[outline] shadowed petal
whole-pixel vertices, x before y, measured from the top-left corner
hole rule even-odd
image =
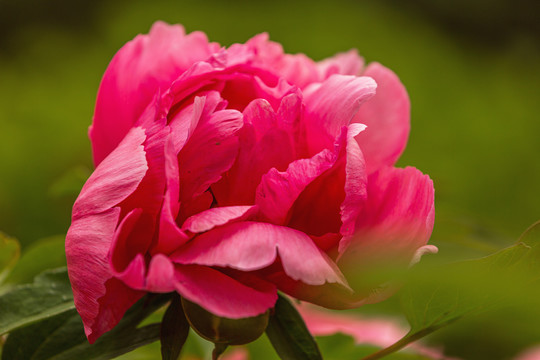
[[[181,295],[189,300],[198,304],[210,312],[218,316],[230,318],[239,318],[257,316],[274,306],[277,296],[275,286],[261,279],[255,283],[253,283],[248,286],[236,280],[217,270],[205,266],[189,265],[176,267],[175,278],[176,279],[175,288]]]

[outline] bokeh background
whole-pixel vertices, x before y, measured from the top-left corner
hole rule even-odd
[[[100,80],[110,59],[123,44],[139,33],[146,33],[155,20],[184,24],[188,32],[202,30],[213,40],[225,45],[245,41],[256,33],[267,32],[290,53],[302,52],[317,60],[355,47],[367,61],[378,61],[394,70],[408,89],[412,104],[412,129],[408,146],[398,165],[414,165],[433,178],[436,189],[436,222],[432,242],[441,249],[436,261],[452,261],[482,256],[513,243],[526,228],[540,217],[540,2],[533,0],[476,0],[288,1],[144,1],[0,0],[0,230],[19,239],[24,247],[41,238],[65,233],[69,225],[71,206],[82,183],[92,170],[91,153],[87,133]],[[540,341],[540,333],[523,311],[492,314],[463,322],[432,337],[432,342],[444,346],[448,353],[468,359],[507,359],[525,347]]]

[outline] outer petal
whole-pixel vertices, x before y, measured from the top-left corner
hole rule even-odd
[[[119,207],[114,207],[134,192],[147,171],[145,153],[142,144],[145,139],[144,131],[140,128],[133,128],[121,143],[96,169],[83,188],[74,206],[72,223],[66,238],[66,255],[69,274],[75,298],[75,304],[83,320],[85,331],[90,341],[93,341],[103,333],[114,327],[129,306],[129,301],[123,301],[124,296],[132,298],[132,291],[112,281],[109,286],[118,298],[118,306],[107,309],[100,305],[99,299],[107,295],[106,283],[112,278],[108,255],[121,211]]]
[[[115,56],[108,67],[102,80],[98,94],[93,124],[90,130],[90,137],[92,141],[95,164],[99,164],[117,145],[135,122],[144,109],[157,92],[166,90],[175,79],[197,61],[206,59],[220,47],[216,44],[209,44],[205,35],[200,32],[195,32],[186,36],[183,28],[179,25],[170,26],[162,22],[156,22],[148,35],[140,35],[123,47]]]
[[[368,177],[368,197],[358,217],[356,232],[352,237],[344,238],[339,245],[340,258],[338,264],[360,297],[345,300],[352,305],[356,304],[377,302],[389,296],[396,289],[392,284],[380,285],[391,280],[393,271],[401,271],[420,258],[422,253],[435,251],[435,247],[425,246],[432,232],[434,217],[434,191],[431,179],[416,169],[411,167],[403,169],[384,168]]]
[[[361,77],[338,75],[333,75],[321,84],[313,84],[306,89],[304,93],[305,111],[305,119],[306,135],[309,142],[310,153],[314,154],[325,148],[331,147],[333,141],[340,132],[342,127],[348,125],[356,114],[362,103],[375,95],[375,90],[377,86],[374,80],[368,77]]]
[[[285,273],[293,279],[312,285],[321,285],[327,282],[345,284],[339,270],[327,256],[319,250],[308,236],[296,230],[266,223],[248,222],[239,222],[226,225],[203,234],[194,239],[183,248],[170,256],[175,263],[226,267],[246,271],[261,269],[271,265],[276,260],[278,253]]]
[[[408,167],[404,169],[394,168],[384,168],[368,177],[368,196],[364,207],[358,218],[357,229],[357,234],[350,243],[356,250],[358,245],[363,250],[391,252],[413,254],[419,248],[426,244],[432,232],[434,220],[434,192],[433,183],[430,178],[414,168]],[[347,243],[341,243],[340,248],[341,253],[347,251]]]
[[[277,298],[277,294],[275,286],[261,279],[251,286],[246,285],[236,280],[217,270],[208,267],[192,265],[186,266],[177,266],[175,276],[176,280],[175,287],[180,294],[191,301],[196,303],[217,316],[232,318],[252,317],[263,313],[274,305]]]
[[[142,144],[147,139],[142,128],[133,128],[124,140],[94,172],[83,187],[80,194],[75,203],[73,209],[73,218],[80,218],[92,214],[96,214],[109,209],[116,205],[133,193],[143,178],[148,168],[145,156],[145,152]]]
[[[365,156],[369,174],[384,166],[393,166],[406,146],[410,127],[410,101],[405,88],[398,78],[392,71],[377,63],[371,63],[362,75],[372,77],[377,83],[377,92],[375,96],[361,106],[353,121],[367,125],[369,129],[356,137]]]

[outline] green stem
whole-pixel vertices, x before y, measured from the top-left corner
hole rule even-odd
[[[361,359],[362,360],[375,360],[380,359],[386,356],[396,352],[400,350],[410,344],[432,333],[437,330],[450,324],[458,320],[459,316],[458,318],[451,319],[443,323],[438,325],[425,328],[419,331],[409,335],[404,336],[404,337],[392,345],[386,348],[380,350],[376,352]]]

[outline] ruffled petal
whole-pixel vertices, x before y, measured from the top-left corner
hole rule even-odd
[[[330,148],[334,140],[339,134],[343,126],[348,126],[362,104],[374,95],[377,85],[374,80],[369,77],[362,77],[339,75],[333,75],[322,83],[310,85],[304,92],[305,113],[304,120],[310,153],[313,154],[318,152],[325,148]]]
[[[206,191],[210,185],[218,181],[224,172],[232,166],[238,152],[238,139],[237,132],[243,126],[242,114],[235,110],[220,110],[214,112],[221,99],[214,97],[207,97],[204,110],[198,125],[189,139],[178,155],[178,161],[180,165],[180,202],[188,201]]]
[[[219,44],[209,43],[204,33],[196,32],[186,35],[182,26],[178,25],[170,26],[162,22],[156,22],[148,35],[140,35],[126,45],[116,54],[106,70],[99,89],[93,124],[90,129],[90,137],[92,141],[95,165],[99,164],[117,145],[137,120],[147,105],[157,93],[165,91],[175,79],[196,62],[208,58],[211,54],[219,49]]]
[[[393,166],[405,148],[410,128],[410,102],[406,89],[395,74],[387,68],[377,63],[371,63],[362,75],[372,77],[377,83],[377,92],[375,96],[361,106],[352,122],[362,123],[368,126],[367,130],[357,137],[358,141],[366,159],[367,169],[371,173],[384,166]]]
[[[344,284],[345,282],[340,272],[331,259],[321,252],[307,235],[293,229],[266,223],[250,222],[237,222],[216,228],[193,239],[183,248],[171,255],[171,260],[176,263],[226,267],[246,271],[258,270],[271,265],[279,255],[284,270],[292,279],[299,280],[307,284],[320,285],[327,282]]]
[[[249,286],[217,270],[205,266],[189,265],[181,266],[177,264],[175,275],[175,288],[182,296],[189,300],[198,304],[210,312],[218,316],[236,319],[236,318],[253,317],[261,314],[273,307],[277,298],[277,294],[275,286],[261,279],[256,282],[250,283]]]
[[[311,182],[333,166],[337,159],[337,155],[329,150],[325,149],[311,158],[297,160],[291,163],[285,172],[281,172],[274,168],[264,175],[256,191],[255,202],[260,208],[261,215],[266,221],[281,225],[286,224],[290,209],[298,197]]]
[[[213,191],[219,205],[224,206],[253,204],[255,200],[255,191],[261,180],[262,176],[272,168],[280,170],[285,170],[290,162],[294,160],[295,151],[288,132],[278,127],[278,120],[270,103],[262,99],[258,99],[251,102],[243,112],[244,126],[240,134],[240,144],[238,156],[234,165],[225,175],[221,182],[213,186]]]
[[[252,49],[254,55],[251,62],[256,66],[271,70],[285,79],[290,83],[302,88],[311,83],[318,82],[320,79],[316,63],[304,54],[285,54],[280,43],[269,41],[269,37],[267,33],[262,33],[254,37],[246,42],[246,46]]]
[[[342,128],[334,143],[333,152],[335,158],[330,168],[309,183],[298,197],[290,211],[290,220],[288,225],[313,236],[320,237],[328,233],[340,233],[344,235],[354,232],[355,224],[360,207],[366,196],[366,186],[367,178],[365,173],[363,156],[354,137],[365,128],[360,124],[353,124]]]

